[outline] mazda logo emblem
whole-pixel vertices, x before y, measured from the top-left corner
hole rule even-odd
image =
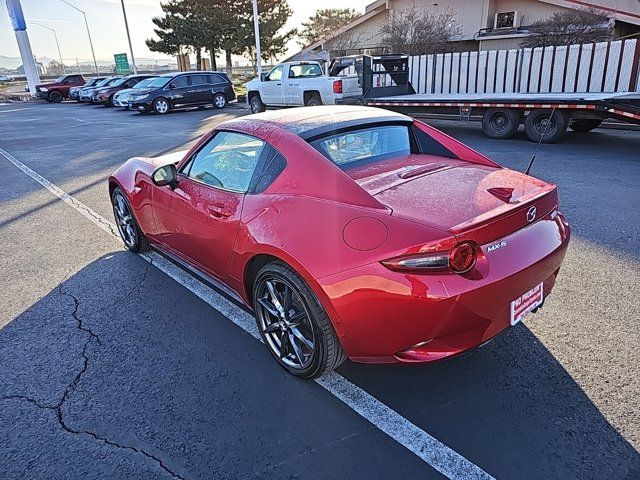
[[[536,208],[537,207],[533,206],[529,208],[526,215],[527,220],[529,223],[533,221],[536,217]]]

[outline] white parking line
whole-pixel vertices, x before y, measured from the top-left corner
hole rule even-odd
[[[30,109],[32,107],[27,107],[23,108],[19,108],[3,110],[0,110],[0,113],[6,113]]]
[[[318,384],[357,413],[449,479],[494,479],[489,474],[456,452],[356,385],[335,372],[316,380]],[[205,284],[156,253],[152,252],[141,256],[193,293],[259,341],[262,341],[252,316]],[[111,235],[119,239],[117,226],[28,167],[0,147],[0,154],[18,168],[53,194]]]

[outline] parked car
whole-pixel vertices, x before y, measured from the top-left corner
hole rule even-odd
[[[0,75],[0,82],[10,82],[15,81],[15,78],[11,76],[5,75]]]
[[[122,77],[120,76],[111,76],[105,78],[93,86],[81,89],[79,92],[79,96],[78,101],[83,102],[94,103],[92,98],[93,92],[99,88],[107,86],[115,82]]]
[[[102,81],[105,77],[94,77],[86,81],[84,85],[72,87],[69,90],[69,98],[77,101],[79,97],[80,89],[96,86],[98,82]]]
[[[151,82],[143,89],[130,95],[128,102],[129,108],[145,112],[154,112],[160,114],[165,114],[174,109],[194,107],[202,107],[206,105],[213,105],[216,109],[224,108],[228,102],[236,99],[232,84],[225,72],[191,71],[193,72],[171,73],[160,76]]]
[[[342,100],[349,97],[358,97],[362,95],[362,91],[357,74],[330,77],[326,75],[319,62],[285,62],[273,67],[269,73],[260,78],[253,79],[247,83],[247,101],[253,113],[263,112],[268,106],[311,106],[331,104],[335,104],[337,100]]]
[[[137,91],[147,87],[156,77],[151,77],[142,80],[136,84],[131,88],[127,88],[119,91],[114,94],[112,102],[114,106],[128,108],[128,102],[129,96]]]
[[[553,288],[571,236],[568,223],[559,211],[556,186],[502,166],[430,126],[401,114],[369,107],[323,106],[276,111],[243,117],[219,124],[190,150],[153,158],[131,158],[109,178],[109,190],[118,229],[127,249],[140,253],[151,245],[253,309],[263,341],[277,362],[297,377],[312,378],[332,370],[348,358],[362,362],[428,362],[455,355],[485,343],[538,309]]]
[[[70,88],[83,85],[86,81],[81,74],[67,74],[59,77],[53,81],[48,83],[44,83],[36,86],[36,95],[40,98],[57,103],[68,97]]]
[[[93,103],[100,103],[109,106],[113,106],[113,96],[121,90],[134,87],[139,81],[153,77],[150,75],[141,74],[139,75],[132,75],[120,78],[114,82],[106,86],[101,87],[93,91],[92,96]]]

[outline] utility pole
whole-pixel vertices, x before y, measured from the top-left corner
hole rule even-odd
[[[123,13],[126,30],[128,41],[131,57],[131,58],[134,74],[137,74],[137,68],[133,52],[127,18],[126,11],[124,3],[124,0],[121,0],[122,9]]]
[[[73,8],[83,14],[86,28],[89,40],[91,50],[93,58],[96,74],[99,75],[99,71],[92,42],[92,41],[88,24],[86,14],[84,11],[78,8],[65,0],[59,0],[62,2]]]
[[[26,24],[20,2],[20,0],[7,0],[6,3],[8,12],[11,19],[23,64],[24,71],[27,78],[28,86],[31,95],[35,96],[36,92],[35,88],[40,82],[39,74],[35,62],[28,37]]]
[[[29,22],[33,25],[37,25],[42,27],[53,32],[58,52],[59,56],[59,60],[63,71],[62,73],[64,74],[64,64],[57,36],[55,29],[53,29],[42,24],[34,22]]]
[[[253,14],[254,26],[255,42],[257,58],[257,68],[258,78],[261,78],[262,71],[261,60],[260,36],[259,29],[259,24],[258,11],[257,0],[253,0]]]

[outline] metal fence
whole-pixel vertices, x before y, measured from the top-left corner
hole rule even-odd
[[[415,56],[410,57],[411,82],[417,93],[445,94],[466,93],[532,93],[597,92],[640,92],[639,70],[640,58],[640,42],[634,38],[602,43],[473,52],[461,52]]]

